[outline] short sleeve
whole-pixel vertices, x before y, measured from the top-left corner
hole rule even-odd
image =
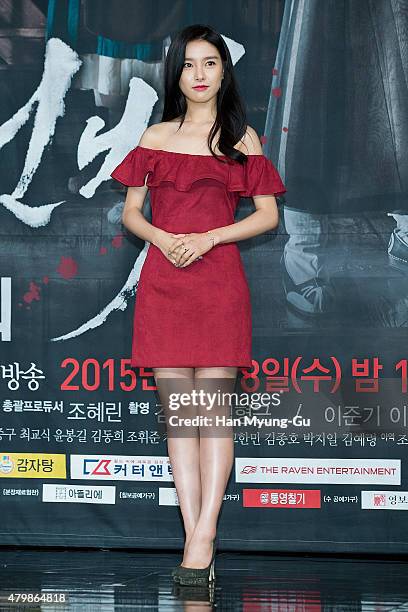
[[[129,152],[122,161],[113,171],[110,176],[121,183],[126,186],[141,186],[145,185],[145,179],[147,174],[153,171],[153,161],[149,150],[141,147],[136,147]]]
[[[245,189],[239,192],[241,197],[250,197],[260,195],[281,195],[287,191],[276,168],[270,160],[263,155],[249,155],[245,167]]]

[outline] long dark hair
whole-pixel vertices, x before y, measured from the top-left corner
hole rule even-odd
[[[221,35],[211,27],[207,25],[196,24],[188,26],[179,32],[172,41],[165,60],[164,95],[164,105],[162,121],[169,121],[181,116],[180,128],[184,121],[187,108],[186,99],[179,86],[179,82],[185,61],[185,50],[188,42],[199,39],[207,41],[216,47],[220,54],[224,69],[224,77],[221,82],[221,87],[217,95],[217,111],[216,118],[208,136],[208,146],[213,156],[222,161],[215,153],[212,148],[212,141],[220,128],[220,135],[218,148],[225,156],[242,164],[247,161],[247,156],[233,147],[245,135],[247,127],[245,107],[241,98],[234,74],[230,53]]]

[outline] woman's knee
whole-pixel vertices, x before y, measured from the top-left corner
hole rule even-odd
[[[217,379],[228,378],[236,378],[238,371],[238,367],[223,367],[219,366],[215,367],[195,367],[194,378],[205,378],[209,379],[213,378]]]
[[[182,367],[161,367],[157,368],[156,367],[152,368],[155,378],[170,378],[177,379],[175,378],[188,379],[194,379],[194,368],[186,367],[180,368]]]

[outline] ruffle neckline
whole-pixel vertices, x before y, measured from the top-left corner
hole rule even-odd
[[[147,152],[151,152],[155,153],[155,152],[174,155],[178,155],[190,157],[195,157],[202,158],[202,157],[215,159],[213,155],[203,154],[194,154],[172,151],[165,150],[159,149],[153,149],[140,146],[142,145],[137,145],[139,146],[135,148],[141,149]],[[218,157],[223,158],[227,158],[227,156],[223,155],[218,155]],[[231,162],[233,163],[232,159]]]
[[[210,155],[196,155],[143,147],[139,145],[130,151],[121,163],[116,167],[111,176],[127,186],[140,186],[157,187],[164,183],[169,182],[173,184],[176,190],[185,192],[190,190],[194,183],[203,179],[213,179],[225,185],[227,191],[236,192],[242,197],[250,197],[254,195],[275,195],[284,193],[286,190],[276,169],[270,160],[262,154],[249,155],[246,164],[242,165],[223,155],[218,155],[222,159],[228,159],[225,163]]]

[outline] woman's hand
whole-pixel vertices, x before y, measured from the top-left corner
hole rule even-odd
[[[196,260],[200,258],[213,247],[213,241],[207,233],[190,233],[186,234],[169,234],[172,238],[172,244],[168,251],[169,251],[169,257],[177,263],[174,264],[178,267],[186,267]]]
[[[172,253],[171,252],[175,244],[175,239],[173,238],[173,234],[163,230],[159,230],[159,236],[154,240],[154,244],[171,263],[175,265],[177,262],[176,258],[177,254],[176,252]],[[185,234],[179,234],[179,236],[185,236]]]
[[[189,234],[172,234],[163,230],[159,230],[159,236],[154,240],[154,244],[173,265],[179,267],[178,262],[179,259],[184,253],[185,246],[182,246],[182,243]],[[199,259],[196,257],[190,261],[190,263],[195,259]]]

